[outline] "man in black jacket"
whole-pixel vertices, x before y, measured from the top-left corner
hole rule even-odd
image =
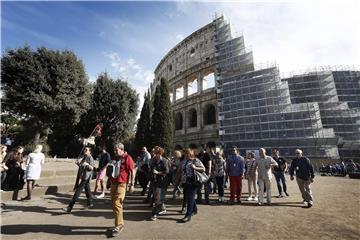
[[[80,160],[76,161],[76,163],[79,167],[78,176],[79,174],[80,182],[76,187],[73,197],[68,206],[63,208],[63,211],[70,213],[75,203],[78,199],[84,188],[87,199],[87,204],[86,209],[94,207],[92,201],[93,197],[90,188],[90,181],[92,177],[92,170],[94,169],[95,163],[93,158],[91,154],[91,148],[89,147],[85,147],[84,152],[84,157]]]
[[[309,159],[303,156],[302,157],[302,152],[299,148],[295,150],[296,157],[292,162],[289,171],[290,176],[290,180],[294,180],[294,170],[296,173],[296,180],[303,198],[304,202],[306,202],[308,208],[312,207],[313,203],[313,198],[311,188],[310,186],[313,181],[314,183],[314,171]]]
[[[287,164],[284,158],[280,157],[280,151],[277,149],[273,149],[272,152],[272,158],[277,162],[278,166],[276,166],[273,168],[273,172],[276,180],[279,194],[278,197],[280,198],[284,196],[283,193],[287,196],[289,196],[289,194],[287,192],[287,187],[286,182],[285,173],[287,166]]]

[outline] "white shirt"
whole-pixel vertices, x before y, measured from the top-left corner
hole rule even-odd
[[[257,166],[258,172],[258,178],[260,179],[267,180],[271,180],[272,178],[271,166],[276,166],[278,165],[274,159],[272,157],[265,155],[264,159],[260,157],[255,160],[255,166]]]

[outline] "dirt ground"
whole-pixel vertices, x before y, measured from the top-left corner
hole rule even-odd
[[[303,208],[302,200],[295,181],[288,181],[289,197],[283,198],[273,198],[273,206],[258,206],[254,203],[244,201],[247,197],[247,185],[244,180],[243,193],[243,203],[239,205],[216,204],[217,195],[212,195],[212,205],[199,205],[199,213],[189,222],[184,224],[178,221],[184,216],[179,214],[180,206],[180,200],[168,200],[167,213],[159,218],[156,222],[149,221],[151,209],[141,201],[145,198],[139,195],[139,189],[132,195],[127,196],[125,208],[125,229],[118,238],[123,239],[262,239],[360,239],[360,180],[338,177],[327,177],[317,176],[312,186],[314,197],[314,206],[310,208]],[[102,239],[107,238],[106,229],[113,225],[113,216],[109,196],[100,200],[95,200],[95,208],[88,210],[83,210],[84,198],[75,207],[71,214],[63,214],[61,210],[70,200],[72,193],[63,193],[36,199],[26,202],[13,201],[3,204],[1,216],[1,239],[12,239]],[[274,197],[278,194],[274,178],[271,191]]]

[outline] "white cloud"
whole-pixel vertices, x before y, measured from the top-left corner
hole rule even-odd
[[[150,84],[154,78],[154,74],[152,70],[145,69],[142,65],[137,62],[134,58],[122,59],[118,53],[114,52],[107,52],[103,55],[109,59],[112,70],[110,74],[120,77],[126,80],[139,94],[139,98],[140,102],[139,107],[139,111],[141,110],[143,103],[143,96],[150,86]]]
[[[177,40],[180,41],[181,41],[185,38],[183,34],[177,34],[176,37]]]
[[[98,78],[92,75],[89,75],[89,81],[93,83],[96,82],[97,79]]]
[[[188,19],[196,24],[202,19],[211,19],[215,12],[226,15],[236,31],[244,34],[246,47],[252,47],[255,63],[272,62],[276,61],[279,66],[281,72],[305,69],[311,66],[340,65],[354,65],[360,63],[360,30],[358,26],[360,21],[360,1],[348,1],[261,1],[251,2],[247,1],[237,2],[200,3],[180,2],[176,4],[176,12],[183,19]]]

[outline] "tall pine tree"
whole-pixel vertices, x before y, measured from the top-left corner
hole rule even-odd
[[[169,89],[167,81],[162,77],[160,85],[157,86],[156,89],[153,102],[154,104],[152,119],[151,126],[152,138],[152,142],[153,146],[157,145],[165,148],[168,154],[173,147],[173,123],[172,108],[169,93]]]
[[[151,147],[151,133],[150,129],[151,123],[151,116],[150,118],[151,112],[151,106],[150,95],[149,93],[145,93],[143,106],[141,112],[140,117],[137,124],[137,129],[135,137],[135,145],[138,151],[141,147],[146,146],[149,150]]]

